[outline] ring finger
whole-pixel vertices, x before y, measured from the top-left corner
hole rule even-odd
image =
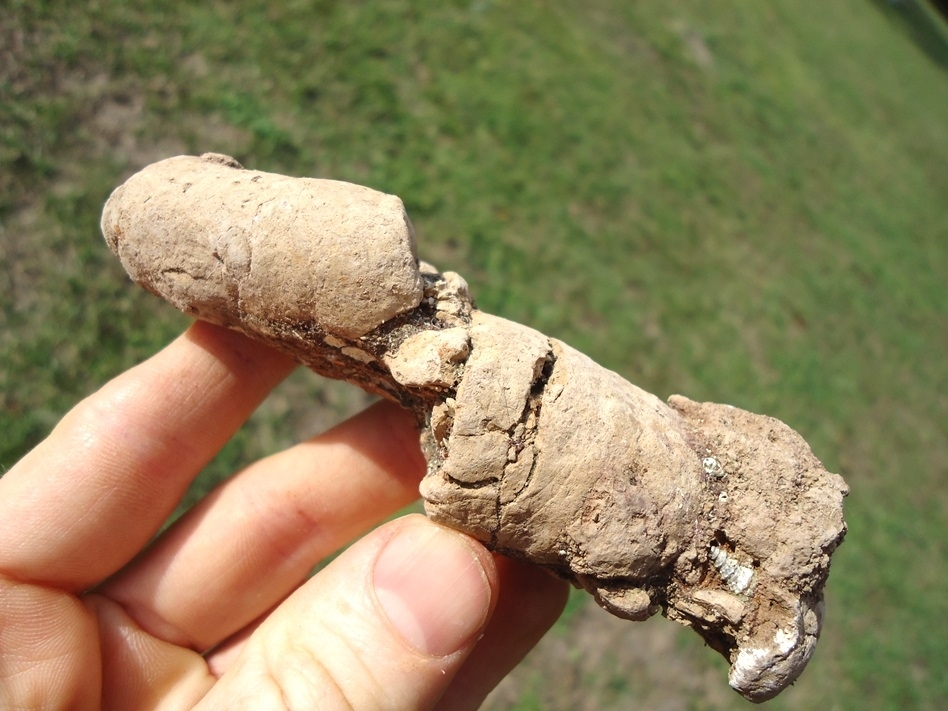
[[[86,590],[124,566],[155,534],[195,476],[234,433],[264,397],[294,367],[291,359],[229,330],[199,322],[154,357],[123,374],[75,407],[44,441],[0,479],[0,573],[16,580],[74,592]]]
[[[281,600],[299,584],[317,562],[417,497],[417,486],[425,468],[411,416],[390,403],[379,403],[321,436],[253,464],[222,485],[185,515],[138,559],[97,591],[119,602],[144,630],[166,641],[205,651],[244,627]]]

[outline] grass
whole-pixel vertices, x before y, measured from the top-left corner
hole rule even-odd
[[[811,669],[773,708],[942,708],[948,705],[948,641],[935,631],[946,617],[945,521],[948,448],[948,304],[943,283],[948,260],[948,82],[944,27],[917,5],[849,0],[807,6],[785,0],[712,8],[700,2],[405,2],[73,3],[10,1],[0,18],[0,353],[0,466],[7,468],[42,437],[72,403],[173,337],[187,321],[130,286],[98,235],[98,214],[109,191],[134,169],[168,154],[220,150],[255,168],[359,182],[403,196],[417,228],[423,255],[468,277],[482,307],[563,338],[649,390],[727,402],[778,416],[802,432],[831,469],[843,472],[853,489],[846,511],[851,530],[830,577],[828,627]],[[300,374],[270,401],[197,484],[192,499],[240,463],[285,444],[363,401]],[[590,682],[589,693],[632,705],[637,692],[614,681]],[[539,686],[521,708],[553,708]],[[707,649],[682,648],[710,665]]]

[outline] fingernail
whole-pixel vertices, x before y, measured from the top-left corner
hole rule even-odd
[[[475,551],[455,534],[430,526],[407,526],[385,545],[376,562],[373,581],[377,598],[382,608],[394,627],[413,648],[431,656],[442,657],[458,651],[484,626],[489,611],[491,592],[487,575]]]

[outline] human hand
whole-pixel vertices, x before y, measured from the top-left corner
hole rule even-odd
[[[115,379],[70,412],[46,440],[0,479],[0,708],[89,709],[473,709],[538,640],[563,609],[567,586],[539,569],[490,554],[478,542],[415,515],[397,519],[364,536],[317,575],[305,580],[313,565],[414,499],[425,465],[409,415],[389,404],[378,404],[323,435],[252,464],[222,485],[148,546],[192,480],[293,365],[289,359],[226,329],[198,323],[156,356]]]

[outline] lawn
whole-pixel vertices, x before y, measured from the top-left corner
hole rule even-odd
[[[147,162],[178,153],[224,152],[257,169],[353,181],[402,196],[415,224],[423,257],[467,276],[480,306],[566,340],[649,391],[729,403],[779,417],[801,432],[827,466],[847,478],[849,534],[830,575],[825,637],[802,680],[769,706],[776,709],[942,709],[948,707],[946,524],[948,480],[948,30],[922,3],[872,1],[735,3],[505,0],[334,2],[49,2],[6,0],[0,20],[0,472],[44,436],[71,404],[166,342],[188,321],[129,283],[97,231],[101,206],[112,188]],[[489,701],[497,709],[737,708],[745,705],[724,687],[724,665],[693,636],[662,620],[618,627],[578,598],[549,638]],[[189,502],[240,464],[311,433],[365,404],[364,396],[299,372],[278,390],[196,484]]]

